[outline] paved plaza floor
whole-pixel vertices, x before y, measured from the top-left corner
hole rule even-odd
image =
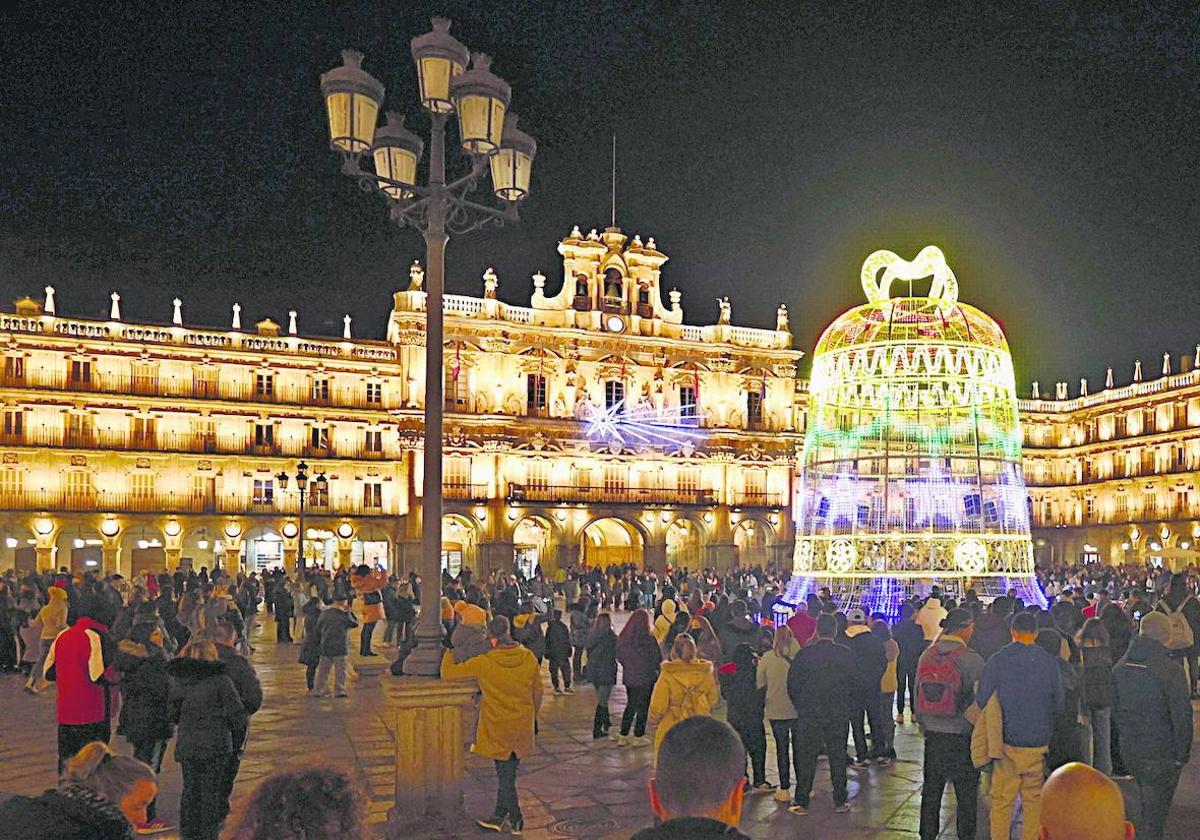
[[[299,646],[277,646],[269,620],[256,634],[254,661],[264,685],[264,708],[252,719],[250,739],[235,792],[236,799],[273,770],[310,762],[346,767],[356,774],[369,794],[372,822],[381,823],[392,804],[394,719],[383,690],[352,679],[349,699],[311,699],[304,692],[304,667],[295,663]],[[526,838],[624,838],[653,821],[645,792],[651,748],[620,748],[611,739],[593,743],[590,732],[595,695],[585,683],[572,695],[554,695],[546,679],[547,691],[540,721],[539,753],[522,762],[518,783],[526,824]],[[819,765],[810,816],[794,816],[769,796],[748,796],[741,829],[754,838],[909,840],[918,836],[922,741],[914,725],[908,723],[897,730],[898,763],[892,767],[850,772],[851,813],[833,814],[827,764]],[[55,784],[54,688],[36,697],[22,692],[19,677],[0,677],[0,793],[33,795]],[[1171,813],[1170,838],[1200,838],[1200,752],[1186,771]],[[496,785],[491,762],[470,755],[466,811],[472,817],[490,814]],[[161,776],[160,815],[177,820],[181,773],[169,754]],[[946,791],[942,837],[953,838],[952,792]],[[611,703],[616,721],[625,699],[623,688],[615,689]],[[768,779],[777,781],[773,744],[768,746]],[[986,814],[981,805],[979,838],[988,838]],[[116,737],[120,750],[130,752],[128,745]],[[478,836],[467,827],[460,836]]]

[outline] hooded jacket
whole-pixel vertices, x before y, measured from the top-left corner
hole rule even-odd
[[[489,652],[456,664],[451,651],[445,651],[441,667],[442,679],[477,679],[482,694],[475,740],[475,754],[499,761],[507,760],[513,753],[520,759],[532,752],[534,745],[534,719],[541,701],[542,687],[538,661],[528,649],[518,644],[497,645]]]
[[[116,660],[116,667],[121,676],[122,703],[117,733],[123,735],[133,744],[167,740],[173,735],[173,726],[169,715],[170,679],[168,672],[168,660],[162,648],[154,646],[148,647],[129,640],[119,642]]]
[[[931,596],[916,614],[914,620],[922,629],[926,642],[933,642],[941,633],[941,621],[946,618],[948,612],[943,606],[941,600]]]
[[[245,742],[248,724],[248,717],[256,713],[261,707],[263,700],[263,694],[260,681],[253,665],[247,658],[237,653],[234,648],[224,644],[217,644],[216,648],[221,662],[225,665],[226,672],[234,686],[242,703],[247,718],[242,726],[232,725],[231,729],[235,751],[241,749]]]
[[[717,631],[721,642],[723,659],[727,662],[732,660],[734,652],[740,644],[748,644],[755,653],[761,653],[769,647],[769,637],[763,627],[743,615],[732,619]]]
[[[712,663],[702,659],[696,659],[689,662],[679,660],[664,662],[652,693],[649,709],[649,720],[657,724],[655,735],[654,750],[655,757],[663,738],[673,725],[688,717],[710,715],[712,707],[720,700],[720,693],[714,680]]]
[[[674,622],[675,617],[678,611],[678,604],[672,599],[665,599],[661,605],[661,613],[655,620],[653,626],[653,634],[656,640],[662,646]]]
[[[37,619],[41,624],[40,639],[53,639],[67,627],[68,603],[67,591],[59,587],[53,586],[48,589],[49,601],[37,614]]]
[[[1186,676],[1180,663],[1169,656],[1163,643],[1139,634],[1132,641],[1126,654],[1113,669],[1115,711],[1121,738],[1120,745],[1122,757],[1127,760],[1172,758],[1180,764],[1188,762],[1193,738],[1193,717]]]
[[[64,725],[95,723],[108,720],[111,708],[105,671],[112,663],[115,652],[107,626],[88,616],[80,616],[73,625],[59,634],[50,647],[44,667],[44,676],[57,682],[56,701],[57,723]]]
[[[617,677],[617,636],[611,629],[604,633],[593,633],[589,636],[587,644],[587,678],[594,686],[615,685]]]
[[[657,826],[645,829],[634,835],[630,840],[704,840],[704,838],[724,838],[724,840],[750,840],[749,836],[742,833],[734,826],[730,826],[714,819],[699,817],[683,817],[670,820]]]
[[[857,696],[878,695],[881,691],[881,681],[887,667],[887,659],[883,641],[872,633],[866,624],[857,624],[848,627],[846,631],[848,646],[853,653],[855,662],[851,677],[852,687]]]
[[[246,712],[223,662],[184,658],[170,661],[168,671],[175,681],[171,691],[169,705],[171,720],[178,726],[174,756],[176,761],[190,761],[216,757],[232,753],[234,749],[233,731],[246,729]]]

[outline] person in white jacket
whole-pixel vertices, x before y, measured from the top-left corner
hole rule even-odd
[[[941,632],[941,623],[948,613],[941,603],[939,587],[933,587],[931,595],[914,617],[915,622],[922,628],[925,640],[931,643],[937,639]]]

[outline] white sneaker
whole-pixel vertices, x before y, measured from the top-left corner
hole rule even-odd
[[[564,688],[562,693],[570,695],[575,693],[573,689],[573,688],[569,687]]]
[[[778,802],[791,802],[791,796],[790,791],[786,788],[780,788],[775,793],[773,798]]]
[[[622,735],[618,735],[616,738],[617,745],[620,747],[624,747],[630,745],[630,739],[626,736]]]
[[[560,695],[564,692],[558,687],[554,687],[553,690],[556,695]]]
[[[651,742],[649,738],[645,736],[637,736],[630,739],[630,743],[632,746],[639,747],[649,746]]]

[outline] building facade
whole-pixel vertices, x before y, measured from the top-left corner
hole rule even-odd
[[[10,314],[1,314],[0,567],[93,569],[127,574],[179,566],[259,569],[294,565],[301,549],[309,566],[376,562],[398,571],[415,567],[420,541],[425,292],[421,268],[413,266],[408,289],[396,293],[385,340],[353,339],[348,316],[342,340],[300,337],[293,311],[285,328],[267,318],[243,330],[237,304],[228,330],[185,327],[178,300],[169,325],[124,322],[116,293],[106,322],[59,316],[52,288],[41,303],[24,297]],[[508,305],[496,297],[500,278],[488,270],[481,297],[446,295],[443,563],[453,570],[634,562],[647,567],[791,563],[794,460],[804,421],[804,393],[784,307],[773,330],[733,326],[727,297],[716,325],[685,325],[678,291],[662,292],[663,252],[614,228],[583,235],[577,227],[557,247],[563,259],[562,284],[550,295],[544,275],[534,275],[530,307]],[[303,461],[310,479],[302,510],[294,476]]]

